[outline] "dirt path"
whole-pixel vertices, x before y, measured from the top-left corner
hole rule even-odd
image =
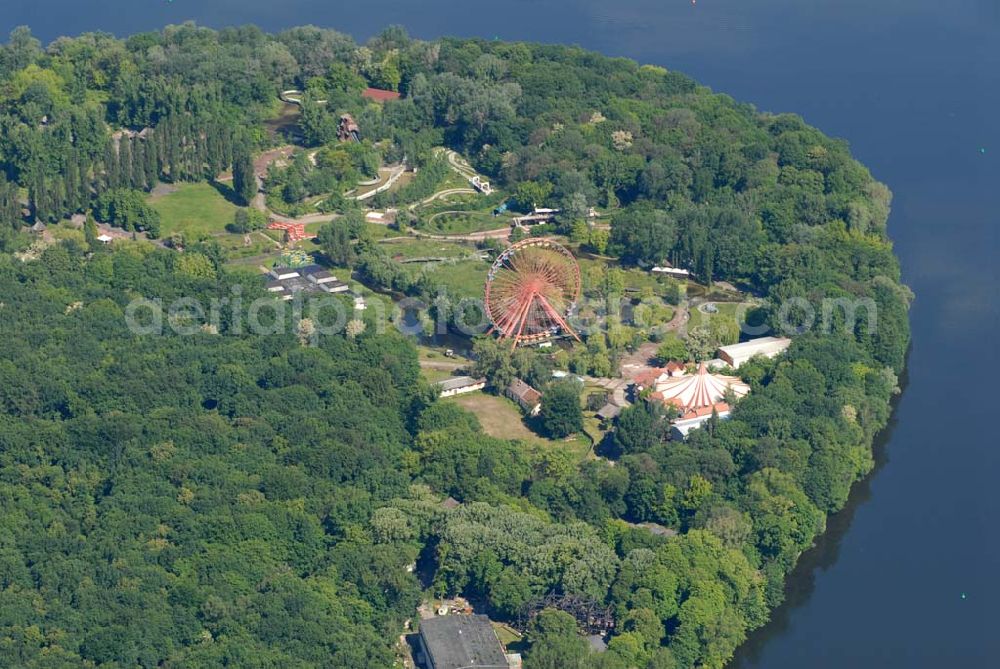
[[[672,320],[663,326],[664,331],[675,331],[679,329],[689,321],[690,315],[687,306],[683,304],[680,304],[675,307],[675,312]]]
[[[261,179],[266,176],[269,165],[274,162],[280,160],[286,160],[293,154],[297,147],[290,145],[286,145],[263,152],[253,161],[255,174]]]

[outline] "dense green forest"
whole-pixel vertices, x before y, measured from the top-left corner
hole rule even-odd
[[[793,115],[762,114],[674,72],[569,47],[473,40],[417,41],[393,27],[363,45],[335,31],[303,26],[270,36],[251,26],[214,31],[186,24],[121,40],[100,33],[60,39],[43,48],[27,29],[17,29],[0,51],[0,663],[13,667],[389,667],[399,635],[425,592],[408,563],[432,565],[431,593],[474,596],[498,619],[514,619],[525,603],[548,593],[585,595],[613,607],[617,625],[607,653],[593,654],[566,613],[546,612],[527,630],[526,668],[719,668],[782,599],[784,578],[872,464],[871,440],[886,423],[909,341],[908,298],[885,228],[891,196],[846,149]],[[16,255],[31,243],[28,226],[81,213],[155,237],[158,223],[139,195],[161,181],[209,180],[232,166],[245,182],[249,155],[273,142],[263,124],[274,115],[279,90],[303,90],[302,142],[319,148],[332,142],[339,114],[348,110],[385,157],[441,170],[432,148],[450,146],[523,202],[560,207],[559,226],[571,226],[593,205],[613,211],[607,252],[640,267],[669,257],[704,280],[739,281],[764,299],[763,318],[775,320],[783,299],[871,299],[879,322],[798,335],[787,355],[739,369],[754,390],[725,421],[713,422],[684,442],[668,441],[659,410],[642,403],[624,411],[607,449],[615,460],[578,461],[559,450],[485,437],[474,416],[435,399],[406,337],[374,328],[305,346],[293,335],[250,335],[238,316],[190,336],[138,336],[126,328],[125,307],[133,298],[224,297],[239,283],[252,298],[258,282],[227,268],[223,252],[211,243],[189,245],[182,254],[144,242],[112,249],[82,237],[51,246],[34,259]],[[376,162],[369,146],[318,161],[341,175],[317,175],[302,160],[268,176],[269,192],[319,193],[321,180],[369,175]],[[414,287],[343,221],[328,225],[320,239],[358,258],[360,274],[397,289]],[[403,99],[376,106],[361,98],[365,85],[399,90]],[[678,531],[667,539],[634,525],[647,520]],[[439,504],[448,494],[463,504],[450,511]]]

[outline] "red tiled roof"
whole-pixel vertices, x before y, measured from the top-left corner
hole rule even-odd
[[[390,100],[396,100],[400,98],[400,94],[393,91],[368,87],[362,93],[362,97],[373,100],[378,102],[382,102]]]
[[[689,410],[685,412],[682,411],[681,419],[685,419],[710,415],[716,410],[720,414],[730,410],[729,405],[725,402],[719,402],[713,405]]]
[[[520,379],[514,379],[508,387],[508,391],[522,401],[528,404],[536,404],[542,397],[541,393]]]
[[[640,386],[647,387],[651,386],[661,374],[663,374],[665,370],[664,368],[654,368],[652,369],[646,370],[634,377],[634,382]]]

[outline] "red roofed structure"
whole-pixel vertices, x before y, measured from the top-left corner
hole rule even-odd
[[[391,100],[397,100],[401,97],[398,92],[382,89],[367,87],[362,93],[362,97],[378,102],[383,102]]]
[[[730,391],[736,400],[750,393],[750,386],[737,377],[709,373],[706,363],[700,363],[697,373],[691,375],[684,373],[671,375],[662,370],[652,370],[649,376],[654,377],[647,387],[653,390],[647,397],[648,401],[658,402],[676,408],[680,415],[673,423],[671,431],[675,439],[684,439],[690,431],[701,426],[714,414],[722,418],[728,417],[731,407],[724,399]],[[663,372],[655,377],[656,372]]]
[[[297,223],[274,221],[267,226],[268,229],[284,230],[287,243],[292,243],[307,239],[311,239],[313,236],[306,232],[304,223]]]
[[[655,391],[654,395],[661,397],[664,403],[674,404],[684,414],[712,407],[723,400],[728,389],[738,398],[745,396],[751,388],[737,377],[726,376],[709,373],[704,362],[700,364],[697,374],[691,375],[682,375],[664,380],[658,380],[654,387]]]
[[[666,366],[659,368],[654,368],[646,370],[634,377],[634,383],[638,386],[639,390],[655,387],[658,382],[664,382],[668,379],[684,375],[686,372],[686,365],[675,361],[670,361]]]

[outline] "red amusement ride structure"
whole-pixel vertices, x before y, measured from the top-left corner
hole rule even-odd
[[[485,308],[495,330],[501,338],[512,340],[513,346],[545,340],[561,332],[580,339],[565,320],[574,314],[580,294],[581,282],[579,266],[569,251],[551,239],[525,239],[511,246],[498,256],[489,271],[485,287]]]

